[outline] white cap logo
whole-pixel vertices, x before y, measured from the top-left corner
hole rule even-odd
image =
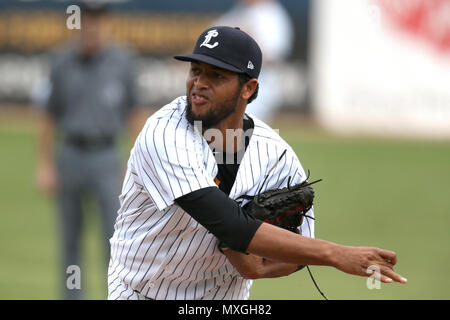
[[[213,44],[210,44],[211,38],[216,37],[219,35],[219,34],[216,29],[212,29],[214,30],[210,30],[205,37],[205,38],[204,42],[200,45],[200,47],[205,46],[211,49],[214,48],[219,45],[218,41]]]
[[[253,70],[254,68],[254,66],[252,62],[250,61],[249,60],[247,68]]]

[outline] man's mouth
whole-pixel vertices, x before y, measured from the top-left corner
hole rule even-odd
[[[191,95],[191,99],[192,103],[193,103],[197,105],[201,105],[205,104],[209,101],[207,97],[206,96],[195,93],[192,93]]]

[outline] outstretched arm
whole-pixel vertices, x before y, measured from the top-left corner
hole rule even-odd
[[[314,239],[302,236],[263,222],[257,230],[248,247],[247,252],[272,260],[301,265],[315,265],[332,266],[339,270],[350,274],[362,276],[369,276],[367,269],[371,266],[375,266],[379,267],[381,274],[381,281],[387,283],[394,281],[406,284],[407,280],[395,272],[393,268],[397,261],[395,252],[371,247],[362,247],[344,246],[331,242],[318,239]]]
[[[381,281],[386,282],[398,281],[403,283],[407,281],[394,271],[393,267],[396,263],[396,256],[394,252],[371,247],[350,247],[323,240],[305,237],[267,223],[258,222],[252,217],[247,215],[238,204],[216,188],[207,188],[191,193],[187,196],[177,199],[177,203],[189,214],[233,250],[241,252],[246,252],[274,261],[297,265],[314,265],[331,266],[347,273],[362,276],[369,276],[366,269],[371,266],[379,267],[381,274]]]
[[[362,276],[369,276],[371,267],[376,267],[380,272],[380,281],[388,283],[393,281],[406,283],[406,279],[395,272],[393,268],[397,260],[395,252],[371,247],[354,247],[341,245],[327,241],[305,237],[267,223],[262,223],[256,231],[247,248],[248,252],[276,261],[281,261],[285,263],[294,263],[300,265],[316,265],[331,266],[350,274]],[[283,195],[283,190],[267,191],[265,196],[269,199],[265,207],[263,202],[252,202],[249,211],[255,208],[252,215],[256,217],[261,216],[264,221],[274,221],[274,217],[269,215],[276,212],[275,221],[280,223],[280,226],[292,227],[290,218],[296,216],[288,214],[292,209],[288,210],[279,205],[277,210],[269,209],[271,214],[266,214],[267,208],[271,208],[277,199]],[[300,208],[308,208],[312,203],[314,193],[309,185],[301,183],[289,189],[289,196],[295,196],[299,202],[294,204]],[[285,197],[284,201],[288,202],[289,197]]]

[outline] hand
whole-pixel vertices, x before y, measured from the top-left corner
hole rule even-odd
[[[380,271],[380,281],[387,283],[394,281],[406,284],[407,280],[395,272],[393,267],[397,261],[396,253],[391,251],[370,247],[359,247],[339,246],[334,258],[335,262],[334,266],[338,269],[344,272],[355,275],[364,276],[369,276],[372,274],[367,270],[371,266],[376,266]]]
[[[38,190],[47,194],[53,195],[56,191],[57,187],[57,176],[56,171],[53,164],[42,164],[38,165],[36,176],[36,183]]]

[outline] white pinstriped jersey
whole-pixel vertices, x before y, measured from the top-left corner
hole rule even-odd
[[[243,279],[226,257],[217,248],[218,240],[173,201],[188,193],[207,187],[217,187],[214,181],[217,171],[217,163],[207,142],[185,118],[186,99],[183,95],[158,111],[148,119],[131,152],[120,198],[121,204],[116,222],[114,236],[110,239],[111,253],[108,276],[108,299],[138,299],[142,298],[159,299],[248,299],[252,281]],[[293,185],[306,179],[304,171],[294,151],[276,132],[259,120],[252,117],[255,125],[250,141],[241,163],[229,197],[236,200],[243,195],[256,195],[268,171],[277,163],[261,190],[286,187],[289,176]],[[314,237],[314,220],[305,219],[301,229],[303,235]],[[279,157],[286,150],[284,157],[279,162]],[[313,217],[313,209],[307,214]],[[237,200],[241,205],[246,204]]]

